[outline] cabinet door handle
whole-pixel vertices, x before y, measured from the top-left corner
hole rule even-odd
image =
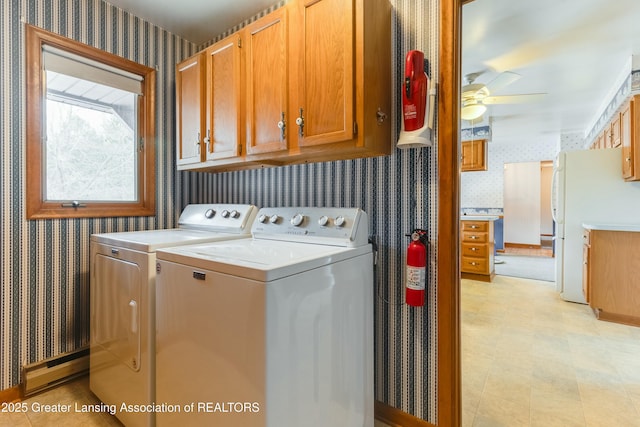
[[[299,129],[299,136],[302,137],[304,136],[304,121],[303,110],[301,107],[299,110],[300,114],[298,118],[296,120],[296,125],[298,125]]]
[[[197,137],[197,142],[196,140],[195,144],[197,147],[197,153],[200,154],[201,152],[201,147],[200,149],[201,140],[200,142],[201,137],[200,132],[198,132]]]
[[[286,113],[282,112],[281,120],[277,123],[277,125],[280,130],[280,137],[281,141],[285,139],[285,133],[286,127],[285,114]]]
[[[204,139],[204,143],[205,143],[207,150],[209,147],[209,145],[211,141],[210,135],[210,131],[208,128],[207,133],[207,135]]]

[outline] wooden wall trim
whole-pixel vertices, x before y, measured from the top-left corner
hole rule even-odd
[[[392,427],[436,427],[430,423],[379,401],[375,401],[375,418]]]
[[[437,298],[438,312],[438,426],[456,427],[461,425],[461,374],[460,351],[460,296],[459,239],[459,186],[460,176],[459,163],[460,153],[459,84],[461,80],[461,20],[463,0],[440,1],[440,30],[438,90],[438,226],[437,279],[438,293]]]
[[[20,387],[19,385],[4,390],[0,390],[0,403],[20,401],[22,396]]]

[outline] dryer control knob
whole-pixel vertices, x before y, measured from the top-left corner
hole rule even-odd
[[[225,209],[226,210],[223,210],[221,215],[222,215],[223,218],[228,218],[230,216],[230,212],[229,211]]]
[[[205,211],[205,217],[209,219],[214,217],[216,212],[212,209],[209,209]]]
[[[304,219],[304,215],[299,213],[297,213],[291,218],[290,222],[292,225],[297,227],[301,225]]]
[[[230,214],[231,216],[231,218],[237,218],[241,215],[240,214],[237,210],[232,210]]]
[[[334,221],[336,226],[339,227],[341,227],[345,225],[345,218],[342,216],[337,216]]]
[[[258,217],[258,221],[261,223],[265,223],[266,222],[268,217],[266,216],[268,215],[262,214]]]
[[[321,226],[327,226],[328,222],[329,222],[329,218],[327,216],[323,215],[318,220],[318,224]]]
[[[273,224],[274,224],[278,223],[280,218],[279,215],[275,214],[271,216],[270,215],[269,222]]]

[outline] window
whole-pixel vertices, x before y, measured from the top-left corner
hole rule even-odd
[[[27,166],[27,219],[78,217],[135,216],[155,215],[155,95],[155,70],[150,68],[32,26],[26,25],[27,63]]]

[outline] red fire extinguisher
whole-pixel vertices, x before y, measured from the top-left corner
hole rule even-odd
[[[402,97],[404,131],[414,131],[422,128],[425,123],[425,119],[428,85],[428,79],[425,70],[424,52],[416,50],[411,50],[406,54],[404,81],[403,84],[403,97]]]
[[[427,235],[425,230],[415,229],[411,235],[411,241],[408,247],[407,252],[406,279],[406,303],[411,306],[423,306],[425,298],[426,267],[427,257]]]

